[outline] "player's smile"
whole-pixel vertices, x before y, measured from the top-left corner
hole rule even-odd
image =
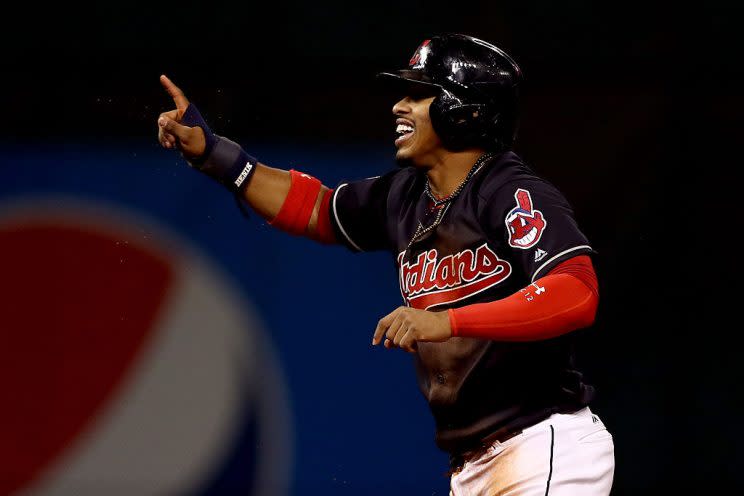
[[[434,99],[429,88],[410,87],[408,91],[408,95],[393,106],[393,113],[397,118],[395,122],[395,146],[399,151],[394,155],[397,160],[411,163],[415,165],[421,165],[426,162],[426,156],[435,150],[441,147],[441,143],[431,124],[429,116],[429,107]]]
[[[415,165],[422,165],[427,162],[427,158],[441,148],[441,142],[432,125],[429,114],[429,108],[435,97],[428,94],[418,95],[416,91],[412,91],[413,95],[405,97],[393,106],[393,112],[396,117],[396,133],[395,146],[397,147],[396,160],[409,162]]]
[[[413,96],[407,96],[393,106],[393,113],[398,117],[395,121],[395,145],[398,150],[395,158],[402,159],[411,159],[417,154],[416,149],[421,147],[416,144],[422,140],[418,138],[425,133],[427,124],[432,133],[431,124],[429,120],[429,106],[434,98],[422,98],[415,95]]]
[[[401,144],[412,136],[415,130],[415,126],[413,122],[407,119],[400,118],[396,120],[396,133],[398,136],[395,141],[396,146]]]

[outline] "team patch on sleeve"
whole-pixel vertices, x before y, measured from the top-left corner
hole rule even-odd
[[[547,220],[544,217],[541,211],[533,209],[532,199],[529,191],[520,188],[516,190],[514,195],[517,206],[508,213],[505,219],[506,228],[509,235],[508,241],[510,246],[522,249],[527,249],[532,247],[538,243],[547,224]]]

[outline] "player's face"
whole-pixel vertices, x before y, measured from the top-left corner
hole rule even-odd
[[[414,94],[399,100],[393,107],[393,112],[396,117],[396,135],[395,146],[397,147],[396,160],[402,165],[426,166],[434,162],[434,158],[442,149],[442,143],[432,126],[429,114],[429,108],[435,97],[425,94]]]

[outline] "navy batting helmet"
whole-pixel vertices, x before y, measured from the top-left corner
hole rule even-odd
[[[461,34],[444,34],[434,36],[421,44],[410,60],[407,68],[393,72],[380,73],[378,77],[411,89],[411,85],[426,87],[437,95],[430,107],[430,116],[434,129],[447,149],[458,150],[470,147],[480,147],[490,150],[508,149],[513,144],[517,127],[517,107],[518,87],[522,77],[522,72],[514,60],[502,50],[482,40]]]

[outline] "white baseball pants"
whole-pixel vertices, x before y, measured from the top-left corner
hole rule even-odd
[[[450,496],[606,496],[610,494],[614,471],[614,449],[613,438],[599,418],[587,407],[570,414],[556,414],[526,429],[522,433],[503,442],[496,442],[486,449],[467,457],[461,471],[451,475]]]

